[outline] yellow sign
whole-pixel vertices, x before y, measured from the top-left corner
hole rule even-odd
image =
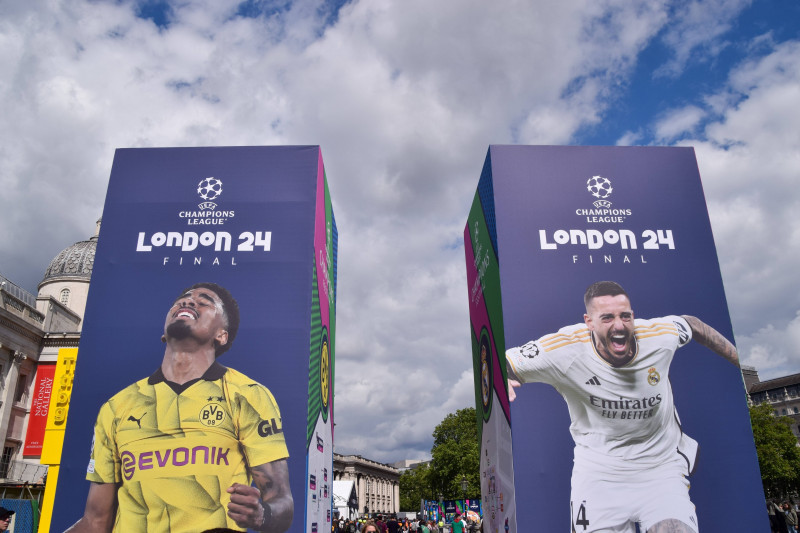
[[[40,463],[49,465],[39,528],[40,533],[49,531],[61,456],[70,399],[73,387],[74,372],[78,349],[73,348],[64,348],[59,351],[50,401]]]

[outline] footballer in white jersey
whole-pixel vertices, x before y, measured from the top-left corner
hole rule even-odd
[[[699,532],[694,507],[689,498],[687,476],[694,470],[698,444],[683,433],[675,407],[669,379],[669,367],[677,349],[694,339],[739,366],[735,347],[720,334],[694,317],[669,316],[650,320],[635,320],[627,293],[616,282],[597,282],[585,294],[586,312],[583,323],[565,327],[555,333],[507,351],[510,397],[516,397],[513,389],[521,383],[542,382],[552,385],[566,399],[571,419],[570,431],[575,442],[571,500],[572,532],[634,532],[637,522],[643,532],[654,533],[660,531]]]

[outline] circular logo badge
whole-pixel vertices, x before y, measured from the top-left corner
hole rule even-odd
[[[593,176],[587,180],[587,189],[594,197],[602,199],[608,198],[611,194],[613,190],[610,180],[601,176]]]
[[[222,424],[226,417],[225,412],[220,404],[216,403],[209,403],[202,408],[198,416],[201,424],[208,427],[216,427]]]
[[[660,381],[660,375],[653,366],[648,371],[648,375],[647,380],[649,384],[654,386],[658,384]]]
[[[491,406],[493,394],[492,387],[492,352],[487,328],[482,329],[479,350],[480,378],[480,386],[484,420],[488,420],[491,410]]]
[[[213,200],[222,194],[222,181],[213,177],[208,177],[199,182],[197,190],[198,195],[204,200]]]
[[[133,476],[136,470],[136,460],[133,454],[128,451],[123,451],[120,456],[121,463],[121,467],[123,475],[126,480],[130,480]]]
[[[330,369],[330,358],[328,340],[327,330],[323,327],[322,339],[320,349],[320,366],[319,370],[320,380],[320,392],[323,410],[323,419],[327,419],[327,410],[329,401]]]

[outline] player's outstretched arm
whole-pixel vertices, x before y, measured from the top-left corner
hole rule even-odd
[[[289,529],[293,518],[293,499],[290,490],[288,464],[286,458],[253,467],[251,471],[256,487],[236,483],[227,489],[231,496],[231,501],[228,507],[228,515],[241,527],[246,527],[257,531],[273,533],[281,533]]]
[[[117,500],[117,485],[114,483],[99,483],[91,482],[83,517],[64,533],[104,533],[111,532],[113,527],[116,514]]]
[[[721,334],[713,328],[695,317],[687,315],[682,315],[689,325],[692,331],[693,339],[729,361],[739,368],[739,362],[738,353],[734,345]]]
[[[516,357],[525,347],[530,345],[532,343],[527,343],[529,344],[522,347],[513,348],[506,351],[507,385],[507,391],[509,399],[509,402],[513,402],[516,397],[516,389],[520,387],[524,381],[516,373],[514,364],[512,363],[511,358]]]

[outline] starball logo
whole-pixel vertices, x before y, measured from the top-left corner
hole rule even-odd
[[[197,210],[183,210],[179,212],[178,217],[185,220],[188,225],[223,225],[229,219],[235,216],[234,210],[224,210],[218,209],[218,204],[214,202],[223,194],[223,184],[222,180],[214,177],[207,177],[200,180],[196,188],[196,193],[202,201],[197,206]]]
[[[610,207],[612,202],[604,200],[609,197],[613,191],[610,180],[601,176],[594,176],[587,180],[587,190],[595,197],[599,199],[594,203],[595,207]]]
[[[211,201],[215,199],[221,195],[222,191],[222,181],[213,177],[209,177],[200,181],[197,190],[198,195],[204,200],[209,200],[198,205],[199,209],[208,209],[212,210],[216,208],[216,204]]]
[[[597,198],[592,204],[594,209],[576,209],[576,215],[583,217],[590,223],[623,223],[626,217],[632,214],[632,209],[621,209],[612,207],[612,202],[608,199],[614,191],[611,180],[603,176],[595,175],[586,180],[586,188],[592,197]]]

